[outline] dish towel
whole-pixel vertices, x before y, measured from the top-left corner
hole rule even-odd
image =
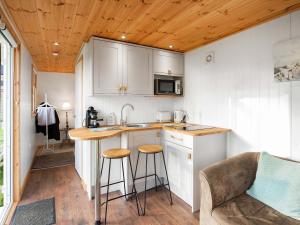
[[[41,126],[51,125],[56,123],[55,116],[55,109],[52,107],[38,107],[37,111],[38,119],[38,125]]]

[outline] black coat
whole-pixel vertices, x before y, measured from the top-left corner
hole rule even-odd
[[[55,109],[55,119],[56,123],[51,125],[48,125],[48,139],[51,139],[60,140],[60,136],[59,125],[60,123],[58,115]],[[38,125],[38,116],[37,113],[35,117],[36,133],[44,133],[42,134],[46,135],[46,126],[42,126]]]

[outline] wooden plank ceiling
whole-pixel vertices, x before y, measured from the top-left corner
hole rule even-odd
[[[4,0],[16,23],[39,71],[64,72],[73,72],[75,59],[83,42],[88,40],[92,35],[121,41],[122,34],[126,36],[125,41],[167,49],[172,45],[173,50],[183,52],[206,44],[291,11],[300,8],[300,0]],[[58,52],[59,56],[54,56],[52,52]],[[59,42],[58,46],[53,44]]]

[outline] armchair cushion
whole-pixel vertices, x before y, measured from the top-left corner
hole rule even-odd
[[[247,194],[271,207],[285,215],[291,217],[295,219],[300,220],[300,192],[299,194],[300,186],[300,163],[290,161],[278,158],[267,153],[263,152],[260,156],[257,169],[256,178],[251,188],[247,192]]]

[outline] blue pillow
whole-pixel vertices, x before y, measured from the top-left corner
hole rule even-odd
[[[247,190],[247,194],[269,206],[283,214],[298,220],[300,220],[300,163],[285,160],[272,156],[265,152],[262,152],[259,159],[257,172],[255,181],[249,190]]]

